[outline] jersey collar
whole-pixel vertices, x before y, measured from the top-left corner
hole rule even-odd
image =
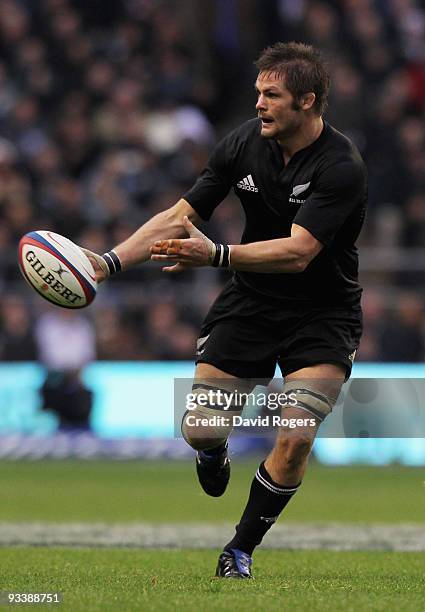
[[[326,139],[329,131],[329,124],[323,120],[323,128],[318,138],[305,148],[301,149],[294,154],[291,158],[286,166],[285,166],[281,149],[279,145],[276,140],[272,139],[268,141],[269,146],[272,148],[274,157],[276,157],[279,163],[280,169],[282,170],[315,151],[320,148]]]

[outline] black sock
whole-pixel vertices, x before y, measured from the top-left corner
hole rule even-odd
[[[240,521],[236,528],[236,533],[234,537],[224,548],[224,550],[237,549],[251,555],[255,547],[260,544],[264,536],[277,519],[280,514],[298,488],[301,483],[295,486],[286,486],[276,484],[271,478],[264,466],[264,461],[260,465],[252,482],[248,501]]]

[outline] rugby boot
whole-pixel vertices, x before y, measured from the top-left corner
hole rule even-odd
[[[251,579],[253,578],[251,573],[252,559],[247,553],[237,549],[229,549],[231,550],[226,550],[220,555],[216,571],[216,577],[239,579]]]
[[[230,460],[228,456],[228,444],[226,443],[223,448],[222,452],[215,455],[208,455],[208,452],[199,451],[196,456],[196,468],[199,481],[204,491],[209,495],[215,497],[221,496],[225,491],[230,478]]]

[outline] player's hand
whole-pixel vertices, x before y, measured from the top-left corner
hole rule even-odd
[[[197,228],[193,224],[186,215],[183,219],[183,225],[189,236],[189,239],[169,239],[156,241],[150,249],[152,260],[157,261],[173,263],[175,265],[163,267],[163,271],[168,272],[178,272],[191,267],[198,267],[211,265],[215,252],[215,244]]]
[[[103,257],[87,249],[80,247],[90,261],[93,267],[96,276],[96,280],[99,284],[108,278],[110,274],[109,268]]]

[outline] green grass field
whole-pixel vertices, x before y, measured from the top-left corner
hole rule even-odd
[[[23,549],[2,550],[0,572],[2,588],[22,591],[63,592],[63,602],[59,609],[89,611],[121,610],[125,611],[236,610],[343,610],[347,611],[388,610],[418,611],[424,608],[424,557],[414,553],[339,553],[326,551],[294,552],[259,551],[256,556],[257,566],[256,579],[252,581],[227,581],[210,577],[219,551],[162,551],[58,549]]]
[[[259,461],[243,461],[236,458],[233,462],[232,475],[228,491],[221,499],[210,498],[201,491],[196,478],[194,464],[184,461],[165,462],[57,461],[23,462],[0,462],[0,521],[44,521],[67,522],[71,521],[140,522],[185,522],[190,521],[213,522],[231,522],[237,520],[246,499],[252,478]],[[285,511],[285,521],[398,523],[396,522],[423,522],[425,518],[425,476],[422,468],[394,467],[346,467],[340,468],[312,465],[308,471],[302,487]]]
[[[32,546],[0,547],[0,589],[24,592],[63,592],[62,610],[94,611],[185,610],[328,610],[360,611],[371,610],[420,610],[425,608],[425,553],[406,552],[303,550],[260,550],[255,554],[254,581],[227,581],[213,578],[220,542],[215,550],[190,550],[191,543],[179,550],[132,548],[91,548]],[[192,464],[187,462],[138,462],[82,461],[0,462],[0,523],[52,522],[57,523],[173,523],[177,525],[193,522],[218,525],[237,521],[246,499],[249,485],[258,462],[234,458],[230,489],[221,499],[210,499],[199,490]],[[392,466],[385,468],[358,467],[334,468],[312,465],[300,491],[285,511],[284,522],[290,524],[323,523],[424,524],[425,494],[423,469]]]

